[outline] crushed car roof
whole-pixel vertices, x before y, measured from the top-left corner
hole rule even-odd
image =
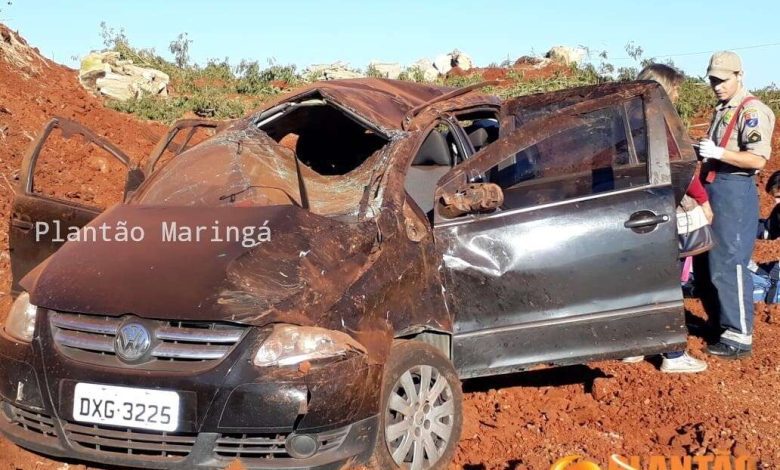
[[[329,98],[383,128],[397,130],[403,129],[403,122],[408,112],[426,103],[440,98],[456,90],[456,88],[427,85],[408,81],[373,78],[321,81],[304,87],[269,103],[264,109],[269,109],[286,102],[295,102],[318,94],[325,98]],[[467,107],[471,105],[488,104],[499,106],[501,101],[496,97],[475,91],[471,91],[466,94],[457,97],[459,107]]]

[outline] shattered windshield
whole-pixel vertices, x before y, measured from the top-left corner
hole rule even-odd
[[[131,204],[169,205],[174,206],[252,206],[295,205],[307,208],[315,214],[330,216],[357,214],[365,189],[376,169],[383,161],[379,150],[373,151],[367,158],[346,174],[322,175],[300,160],[296,163],[296,149],[281,137],[279,142],[251,124],[242,124],[225,131],[173,159],[151,176],[130,199]]]

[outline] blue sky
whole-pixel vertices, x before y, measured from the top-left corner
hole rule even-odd
[[[293,63],[299,66],[342,60],[362,69],[373,59],[407,64],[457,48],[471,55],[479,67],[528,54],[542,54],[554,45],[585,46],[595,51],[607,50],[610,62],[618,66],[636,65],[623,48],[630,41],[644,49],[646,57],[673,55],[672,60],[689,75],[704,75],[710,51],[780,43],[780,2],[764,2],[752,12],[747,4],[714,0],[708,2],[584,1],[422,1],[314,1],[290,0],[273,2],[240,0],[226,1],[136,0],[132,1],[94,0],[62,1],[0,0],[0,21],[17,30],[45,55],[69,66],[77,65],[72,58],[102,47],[99,24],[104,21],[113,28],[123,27],[134,47],[151,47],[168,57],[168,43],[183,31],[194,41],[190,47],[192,59],[202,64],[209,58],[229,58],[234,65],[242,59],[265,61],[271,57],[281,64]],[[754,88],[780,82],[780,45],[737,50],[743,59],[747,86]]]

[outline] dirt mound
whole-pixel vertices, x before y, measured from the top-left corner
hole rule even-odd
[[[488,81],[499,80],[499,87],[510,87],[515,81],[522,80],[543,80],[561,76],[568,76],[572,74],[571,68],[565,64],[547,59],[541,59],[529,57],[520,57],[511,68],[498,67],[472,68],[467,71],[464,71],[457,67],[452,69],[447,75],[448,77],[457,76],[469,76],[480,75],[484,81]]]
[[[22,159],[46,122],[55,115],[78,121],[112,142],[136,160],[148,154],[159,136],[165,132],[165,125],[141,122],[129,116],[104,108],[100,99],[91,95],[79,85],[76,71],[48,60],[16,33],[0,23],[0,126],[0,286],[0,311],[6,312],[9,287],[8,225],[12,195],[16,188],[19,168]],[[78,153],[63,148],[46,155],[46,161],[35,175],[42,187],[51,186],[56,187],[63,180],[69,181],[71,186],[81,179],[83,184],[91,184],[91,192],[100,193],[106,189],[123,185],[123,173],[107,173],[101,181],[89,181],[94,178],[94,172]]]

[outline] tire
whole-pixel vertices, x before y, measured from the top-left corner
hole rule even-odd
[[[376,446],[371,461],[371,466],[378,469],[438,470],[447,468],[454,455],[460,436],[462,424],[462,397],[461,383],[451,362],[436,347],[416,341],[403,340],[394,342],[384,369]],[[427,391],[425,400],[420,400],[420,389]]]

